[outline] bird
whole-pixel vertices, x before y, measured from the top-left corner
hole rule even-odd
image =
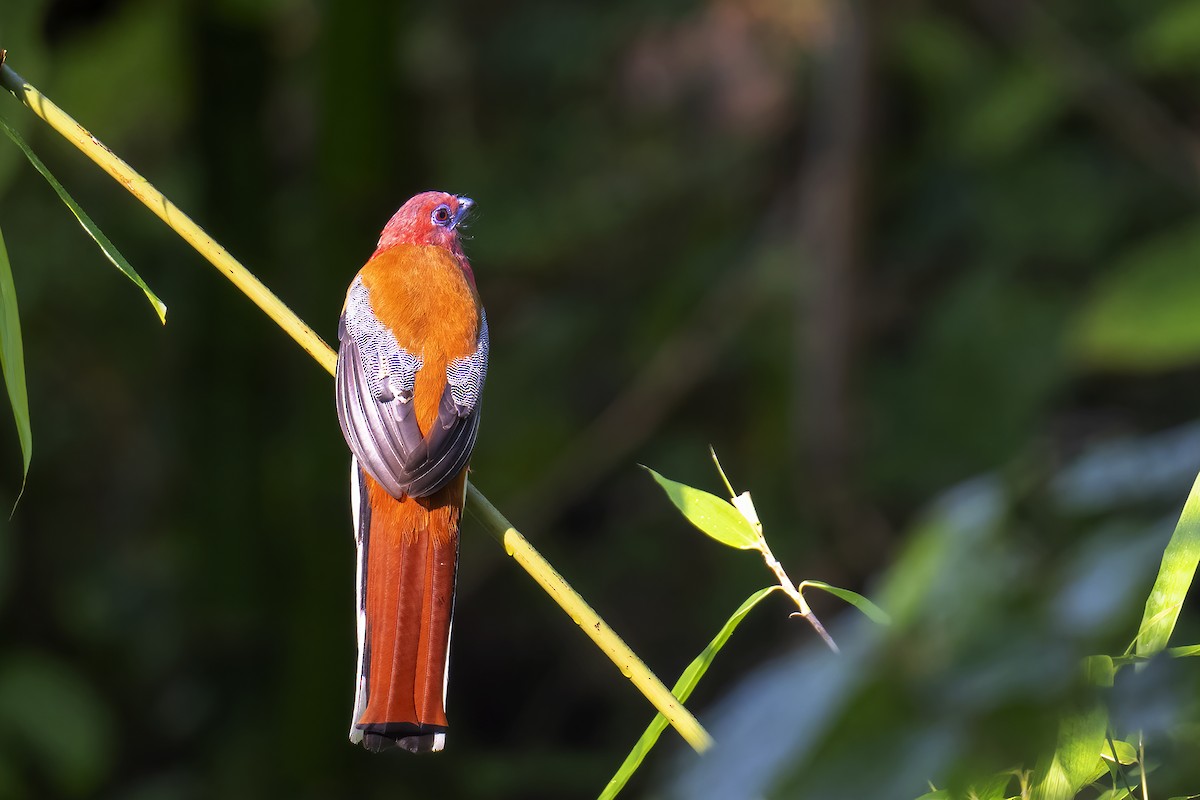
[[[461,230],[475,203],[467,196],[431,191],[415,195],[399,208],[383,229],[374,252],[350,284],[338,327],[339,349],[335,375],[337,416],[351,455],[351,492],[356,548],[357,677],[350,740],[376,753],[394,747],[416,753],[441,751],[445,746],[447,724],[445,705],[458,552],[459,524],[464,504],[468,464],[478,435],[481,396],[488,366],[489,342],[487,323],[472,269],[462,247]]]

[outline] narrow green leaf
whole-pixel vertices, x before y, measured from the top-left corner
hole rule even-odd
[[[882,625],[891,625],[891,619],[889,615],[867,598],[855,592],[830,585],[822,581],[812,580],[806,580],[800,584],[800,591],[809,586],[820,589],[836,596],[855,607],[875,623]]]
[[[1165,649],[1176,624],[1182,605],[1200,561],[1200,476],[1198,476],[1189,494],[1175,530],[1164,552],[1159,571],[1147,601],[1135,643],[1135,654],[1142,656],[1153,655]]]
[[[723,482],[730,495],[731,501],[736,495],[736,494],[721,465],[718,458],[714,447],[710,444],[710,455]]]
[[[4,118],[0,116],[0,126],[14,143],[21,149],[29,161],[48,182],[109,260],[124,274],[143,291],[163,324],[165,325],[166,307],[152,291],[120,252],[57,180],[14,128],[10,126]]]
[[[782,590],[780,586],[774,585],[757,591],[743,602],[708,645],[686,668],[672,689],[673,695],[681,702],[685,702],[707,670],[715,657],[750,610],[771,593]],[[616,797],[636,771],[667,725],[665,718],[659,713],[652,721],[600,795],[600,800],[609,800]]]
[[[759,549],[759,542],[757,534],[745,517],[729,502],[709,493],[666,478],[648,467],[643,466],[663,489],[674,504],[693,525],[712,538],[726,545],[740,549]]]
[[[32,440],[21,332],[14,280],[3,237],[0,232],[0,362],[17,429],[23,460],[22,492],[28,475],[32,453]]]
[[[1168,648],[1168,654],[1172,657],[1178,658],[1185,657],[1192,657],[1200,655],[1200,645],[1191,645]]]

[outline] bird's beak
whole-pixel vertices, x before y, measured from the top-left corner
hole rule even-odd
[[[467,217],[474,206],[474,202],[471,198],[464,196],[456,196],[458,203],[458,207],[448,228],[453,230],[459,226]]]

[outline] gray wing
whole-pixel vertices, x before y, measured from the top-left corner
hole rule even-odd
[[[426,436],[420,432],[412,402],[415,377],[423,365],[421,358],[399,346],[390,331],[371,314],[365,287],[356,279],[350,290],[339,328],[340,347],[336,373],[336,396],[338,415],[345,439],[362,466],[391,496],[426,496],[443,487],[466,466],[477,438],[481,392],[486,375],[489,345],[486,317],[481,314],[480,332],[475,353],[453,361],[447,368],[447,383],[440,402],[438,414]]]

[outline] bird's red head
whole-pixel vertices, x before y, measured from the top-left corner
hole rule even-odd
[[[459,234],[460,227],[475,203],[468,197],[433,191],[414,195],[394,215],[383,230],[378,243],[377,252],[398,244],[434,245],[446,248],[465,261]]]

